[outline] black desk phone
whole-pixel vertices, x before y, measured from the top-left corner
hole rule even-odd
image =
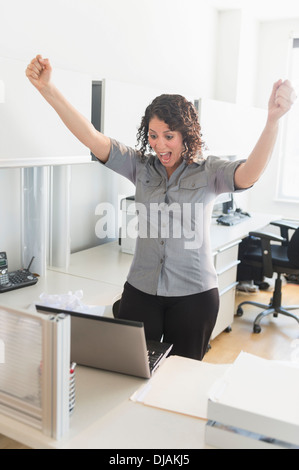
[[[32,259],[27,269],[22,269],[12,272],[8,272],[8,264],[7,259],[6,252],[0,252],[0,293],[9,291],[36,284],[38,280],[37,276],[31,273],[29,269],[33,261],[34,257]]]

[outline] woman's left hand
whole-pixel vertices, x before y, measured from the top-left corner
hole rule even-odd
[[[284,81],[280,80],[273,84],[272,92],[269,100],[268,107],[268,119],[271,121],[277,121],[285,114],[289,111],[296,99],[296,94],[294,88],[289,80]]]

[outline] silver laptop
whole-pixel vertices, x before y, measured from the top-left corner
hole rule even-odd
[[[171,350],[173,345],[154,341],[146,341],[143,323],[74,312],[68,310],[56,309],[49,307],[36,305],[36,309],[40,312],[47,313],[63,313],[71,315],[71,361],[81,365],[146,378],[150,378],[151,376],[166,358]]]

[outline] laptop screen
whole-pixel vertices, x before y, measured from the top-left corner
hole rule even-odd
[[[42,313],[56,314],[60,313],[70,315],[71,317],[71,361],[80,365],[102,369],[147,378],[151,376],[149,367],[147,347],[143,323],[87,314],[44,306],[36,305],[36,310]]]

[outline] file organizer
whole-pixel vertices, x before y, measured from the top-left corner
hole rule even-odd
[[[209,393],[206,433],[206,443],[220,448],[249,449],[299,449],[299,407],[298,403],[299,387],[298,365],[291,362],[270,361],[241,351],[238,357],[221,379],[215,382]]]
[[[45,434],[57,440],[64,436],[69,427],[70,358],[70,317],[63,315],[52,316],[18,310],[0,306],[0,338],[5,348],[5,360],[0,366],[0,413],[6,415],[38,429]]]

